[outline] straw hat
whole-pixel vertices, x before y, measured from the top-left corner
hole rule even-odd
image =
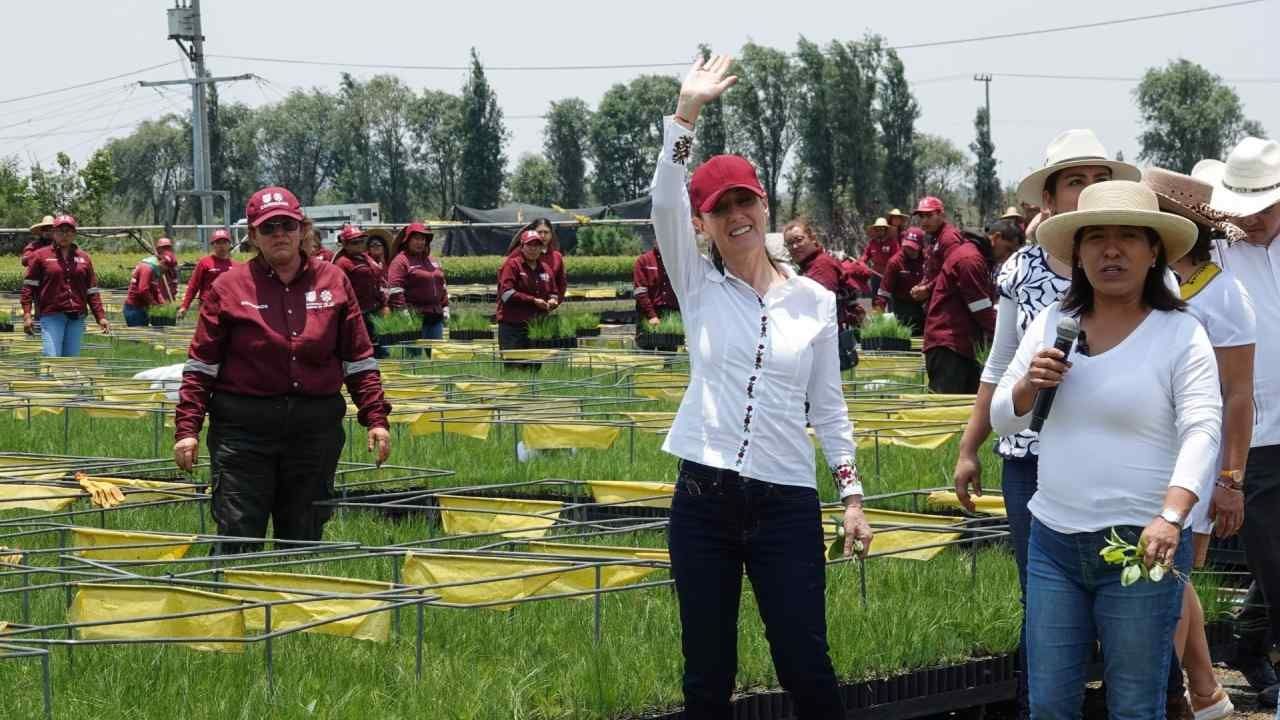
[[[1047,146],[1044,166],[1027,176],[1020,182],[1016,195],[1018,201],[1038,207],[1043,201],[1042,195],[1045,183],[1049,176],[1067,168],[1083,166],[1101,166],[1111,168],[1113,180],[1125,180],[1136,181],[1140,179],[1141,173],[1138,168],[1125,162],[1108,159],[1106,151],[1091,129],[1074,129],[1063,132]]]
[[[47,215],[42,218],[42,220],[29,228],[29,232],[34,233],[44,228],[51,228],[54,224],[54,219],[52,215]]]
[[[1168,263],[1172,263],[1183,257],[1194,245],[1199,231],[1192,221],[1175,214],[1161,212],[1156,193],[1141,183],[1130,181],[1112,181],[1088,186],[1079,195],[1078,210],[1053,216],[1044,221],[1037,230],[1037,238],[1040,244],[1055,257],[1068,264],[1073,264],[1073,247],[1075,234],[1081,228],[1089,226],[1134,226],[1151,228],[1157,232],[1164,246]]]
[[[389,250],[394,239],[391,231],[385,228],[374,228],[366,230],[366,233],[370,239],[377,238],[382,240],[385,247]]]
[[[888,217],[893,217],[908,218],[909,216],[901,211],[899,208],[894,208],[888,213]]]
[[[1023,220],[1025,219],[1017,207],[1009,206],[1000,218],[1003,220],[1007,219],[1014,220]]]
[[[1261,211],[1280,201],[1280,142],[1247,136],[1231,152],[1226,163],[1217,160],[1203,159],[1193,168],[1192,176],[1213,186],[1212,207],[1224,213],[1239,216],[1249,216]]]
[[[1232,218],[1210,206],[1211,199],[1214,193],[1214,186],[1190,176],[1160,168],[1152,167],[1144,171],[1141,183],[1155,192],[1162,210],[1179,215],[1199,224],[1216,229],[1232,242],[1245,238],[1245,233],[1231,222]]]
[[[890,226],[885,217],[878,217],[873,224],[869,225],[868,228],[883,228],[888,229]]]

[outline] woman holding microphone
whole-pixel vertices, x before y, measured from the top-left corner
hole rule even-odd
[[[863,516],[851,426],[840,384],[835,295],[770,259],[765,248],[768,208],[754,168],[742,157],[722,154],[705,162],[686,185],[686,163],[692,158],[693,128],[702,107],[735,84],[727,55],[696,61],[682,85],[675,115],[666,119],[664,142],[653,181],[653,218],[657,240],[682,311],[690,348],[690,384],[662,449],[681,459],[669,527],[672,571],[680,608],[684,661],[685,718],[728,718],[736,671],[737,621],[743,571],[751,579],[780,683],[792,694],[801,720],[845,717],[825,636],[825,563],[813,449],[806,435],[806,419],[818,435],[845,510],[846,555],[852,555],[857,540],[865,554],[873,535]],[[695,231],[710,239],[711,260],[698,254]]]

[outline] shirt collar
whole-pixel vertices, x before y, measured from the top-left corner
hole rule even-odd
[[[271,278],[284,285],[280,280],[276,272],[262,256],[259,255],[250,262],[250,264],[254,271],[262,276]],[[297,284],[312,273],[312,267],[306,254],[300,253],[302,262],[299,271],[289,285]]]

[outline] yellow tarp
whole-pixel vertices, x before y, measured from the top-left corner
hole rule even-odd
[[[23,553],[15,548],[11,548],[0,546],[0,565],[20,565],[23,558]]]
[[[911,430],[902,429],[900,430],[881,430],[876,433],[868,433],[858,432],[855,438],[856,445],[859,450],[865,450],[874,449],[877,443],[882,446],[895,446],[913,449],[934,450],[941,447],[958,434],[959,430],[948,432],[941,432],[931,429],[923,429]]]
[[[494,412],[493,407],[480,405],[454,405],[445,409],[438,406],[422,413],[412,422],[411,431],[413,435],[430,435],[445,432],[483,440],[487,439],[491,429]]]
[[[967,406],[915,408],[895,411],[894,416],[903,421],[925,422],[944,421],[967,422],[972,412],[972,405]]]
[[[623,412],[622,414],[634,422],[637,428],[646,432],[665,433],[672,425],[676,413],[660,411],[651,412],[641,411]]]
[[[670,508],[674,487],[674,483],[633,481],[587,481],[596,502],[603,503],[625,503],[630,506],[641,507]]]
[[[149,417],[153,413],[149,409],[121,407],[115,407],[111,408],[98,406],[99,407],[87,407],[79,408],[83,413],[92,418],[99,419],[118,419],[141,420]]]
[[[661,368],[664,363],[664,359],[660,357],[615,353],[577,352],[570,357],[570,365],[574,367],[608,366],[631,367],[644,367]]]
[[[83,527],[76,527],[71,530],[74,544],[81,548],[103,548],[78,550],[75,554],[90,559],[111,561],[156,560],[162,561],[182,559],[198,536],[118,531]],[[104,547],[115,546],[153,545],[157,543],[168,543],[164,546],[146,547]]]
[[[400,387],[384,388],[384,395],[390,399],[412,400],[419,399],[436,399],[444,397],[444,390],[438,386],[432,385],[423,385],[414,387]]]
[[[197,496],[202,489],[189,484],[133,478],[122,478],[98,476],[83,476],[86,480],[114,485],[123,488],[127,488],[132,491],[125,494],[124,503],[153,502],[163,500],[170,500]],[[156,492],[137,492],[151,490]]]
[[[500,396],[519,395],[524,391],[525,385],[521,383],[505,381],[471,381],[454,383],[454,387],[458,392],[488,396]]]
[[[628,559],[654,561],[666,563],[670,562],[669,550],[661,548],[640,548],[540,541],[531,541],[527,543],[530,552],[573,557]]]
[[[1004,499],[1002,495],[985,495],[981,496],[971,496],[976,508],[980,512],[1003,517],[1007,515]],[[932,508],[959,509],[963,507],[954,491],[936,491],[930,493],[926,501],[927,506]]]
[[[865,509],[864,514],[875,531],[875,536],[871,545],[871,556],[885,555],[893,553],[890,557],[921,561],[931,560],[943,551],[946,547],[939,547],[910,550],[914,548],[948,542],[960,538],[960,533],[952,533],[905,529],[894,529],[904,526],[952,527],[960,521],[951,517],[870,509]],[[826,514],[827,524],[824,528],[828,542],[834,539],[832,520],[839,521],[843,516],[842,510]]]
[[[56,512],[64,510],[74,503],[76,499],[85,494],[78,488],[69,488],[41,485],[0,483],[0,511],[22,509],[50,512]]]
[[[554,524],[564,504],[560,502],[540,500],[435,495],[441,509],[442,523],[445,533],[451,535],[483,533],[501,533],[505,537],[539,538],[545,536],[546,530]]]
[[[583,299],[612,299],[617,297],[617,288],[613,287],[590,287],[588,288],[573,288],[566,291],[566,298]]]
[[[488,582],[450,587],[434,588],[429,591],[439,594],[446,603],[471,604],[518,600],[534,595],[556,580],[558,573],[549,573],[531,577],[508,578],[513,575],[556,569],[568,570],[569,566],[560,563],[527,559],[473,556],[421,555],[409,553],[406,557],[401,576],[404,583],[411,585],[430,585],[481,580],[495,578]],[[496,605],[492,609],[509,610],[513,605]]]
[[[456,345],[431,345],[431,360],[455,360],[472,359],[476,357],[491,357],[494,353],[493,346],[476,346],[472,347],[462,344]]]
[[[560,351],[557,349],[535,348],[530,349],[508,350],[501,352],[501,356],[504,361],[546,361],[551,359],[558,355]]]
[[[225,570],[224,577],[227,584],[250,585],[265,588],[261,590],[231,589],[226,593],[252,601],[304,600],[310,597],[307,593],[373,594],[393,589],[393,585],[383,582],[322,576],[237,570]],[[386,600],[341,598],[320,600],[296,604],[276,605],[272,607],[272,630],[286,629],[351,613],[376,609],[387,606]],[[303,631],[385,643],[389,639],[391,616],[390,612],[378,612],[325,624]],[[245,621],[248,628],[255,631],[265,629],[265,609],[258,608],[245,610]],[[305,591],[291,593],[286,590]]]
[[[33,404],[29,406],[25,405],[17,406],[13,409],[14,418],[20,420],[29,420],[35,417],[43,415],[61,415],[64,407],[56,405],[49,405]]]
[[[572,448],[605,449],[611,447],[618,437],[621,431],[620,427],[577,424],[549,423],[529,423],[521,426],[521,437],[527,447],[534,449],[565,449]]]
[[[214,614],[77,628],[78,637],[86,640],[168,638],[191,639],[184,645],[197,650],[236,653],[243,652],[244,644],[201,641],[216,638],[245,638],[245,616],[238,598],[190,589],[153,586],[81,584],[69,610],[70,623],[81,623],[126,620],[191,612],[220,611]]]

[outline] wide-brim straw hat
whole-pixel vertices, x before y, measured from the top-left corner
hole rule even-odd
[[[1075,234],[1082,228],[1092,226],[1130,226],[1151,228],[1158,234],[1164,247],[1167,261],[1173,263],[1182,258],[1195,244],[1198,234],[1195,223],[1181,216],[1161,211],[1156,193],[1141,183],[1121,180],[1099,183],[1086,187],[1079,195],[1078,210],[1052,216],[1040,224],[1036,233],[1039,244],[1055,257],[1069,265],[1073,264],[1073,249]]]
[[[389,250],[392,244],[394,237],[390,230],[383,228],[373,228],[366,230],[366,234],[370,239],[377,238],[382,240],[385,247]]]
[[[1255,214],[1280,201],[1280,142],[1247,136],[1231,152],[1226,162],[1209,159],[1200,161],[1192,170],[1192,177],[1208,183],[1213,187],[1212,207],[1228,215],[1247,216]]]
[[[1072,167],[1099,166],[1110,168],[1113,180],[1139,181],[1142,172],[1135,166],[1121,161],[1108,159],[1105,149],[1091,129],[1072,129],[1061,133],[1047,146],[1044,166],[1025,177],[1019,184],[1016,195],[1018,202],[1039,207],[1043,202],[1042,196],[1046,180],[1055,173]]]
[[[1190,176],[1160,168],[1153,167],[1145,170],[1141,182],[1155,193],[1161,209],[1184,217],[1198,224],[1216,229],[1231,242],[1244,239],[1246,233],[1231,222],[1232,217],[1213,208],[1210,203],[1215,189],[1210,184]]]
[[[29,228],[29,232],[34,233],[44,228],[52,228],[54,224],[54,219],[52,215],[45,215],[41,221],[33,225]]]
[[[1007,219],[1014,220],[1024,220],[1024,217],[1017,207],[1009,206],[1001,217],[999,218],[1003,220]]]

